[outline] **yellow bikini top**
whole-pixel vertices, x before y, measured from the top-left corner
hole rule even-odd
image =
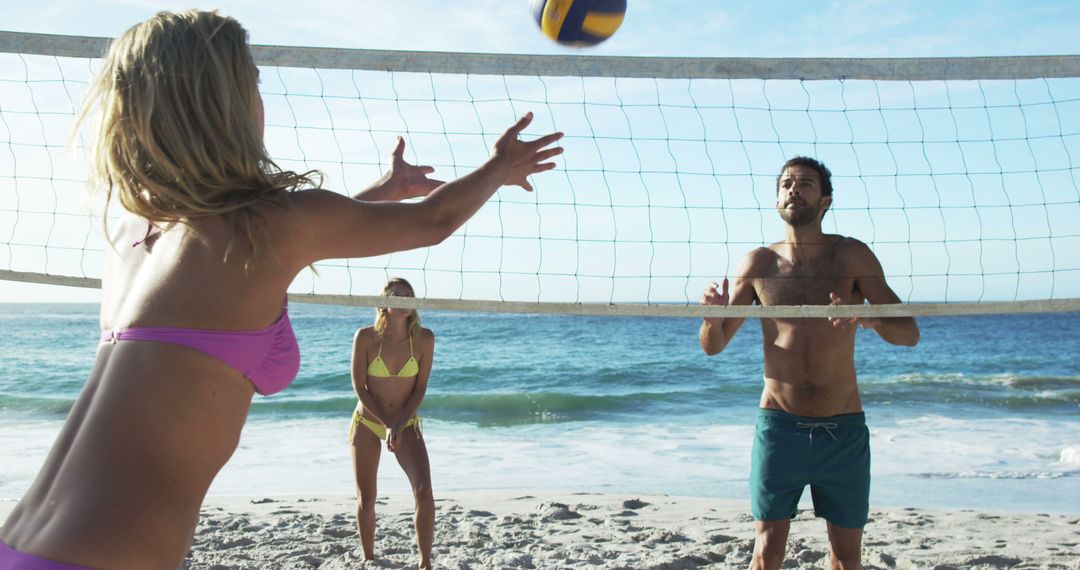
[[[369,365],[367,371],[368,375],[374,377],[397,377],[404,378],[413,377],[417,375],[419,371],[418,363],[413,354],[413,344],[411,334],[409,338],[410,350],[410,356],[397,374],[392,374],[384,361],[381,357],[382,342],[381,338],[378,354],[374,360]]]

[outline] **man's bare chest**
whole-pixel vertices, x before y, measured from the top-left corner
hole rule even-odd
[[[854,289],[854,277],[843,275],[836,263],[824,262],[811,265],[800,266],[787,264],[781,265],[760,278],[758,292],[761,302],[765,305],[824,305],[830,303],[830,293],[835,293],[847,299]]]

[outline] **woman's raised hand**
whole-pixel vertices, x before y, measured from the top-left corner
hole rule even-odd
[[[390,156],[389,169],[386,176],[388,184],[393,194],[400,199],[405,199],[425,196],[445,182],[441,180],[431,179],[426,176],[436,171],[433,167],[424,165],[412,165],[404,160],[405,140],[399,136],[394,149]]]
[[[507,169],[502,185],[517,185],[528,191],[534,190],[528,180],[528,176],[555,168],[555,162],[544,162],[564,152],[561,147],[545,148],[562,138],[563,133],[558,132],[549,134],[532,141],[526,142],[519,139],[519,134],[532,122],[533,114],[529,112],[503,134],[496,142],[492,150],[492,159]]]

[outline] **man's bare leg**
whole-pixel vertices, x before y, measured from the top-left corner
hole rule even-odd
[[[787,541],[790,528],[790,518],[772,521],[756,521],[756,531],[754,551],[751,563],[750,570],[774,570],[779,569],[784,559]]]
[[[845,528],[828,522],[828,533],[830,545],[831,564],[832,570],[861,570],[861,542],[863,534],[863,528]]]

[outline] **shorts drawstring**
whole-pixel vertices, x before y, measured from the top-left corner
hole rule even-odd
[[[808,429],[809,433],[810,447],[812,445],[814,430],[817,428],[823,428],[831,436],[833,440],[838,440],[832,430],[834,429],[838,429],[838,424],[831,422],[797,422],[795,427],[802,429]]]

